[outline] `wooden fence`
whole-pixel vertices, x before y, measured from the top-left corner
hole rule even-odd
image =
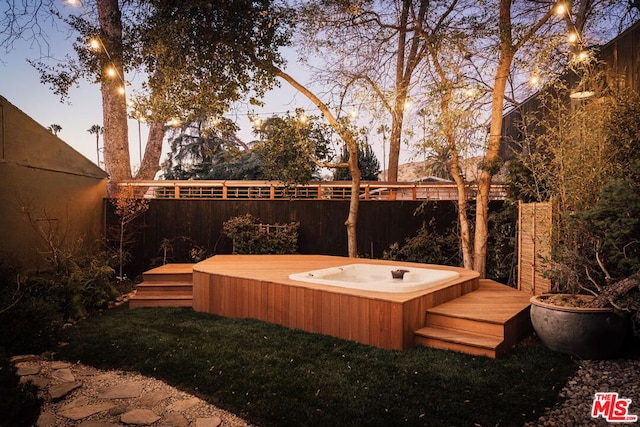
[[[549,292],[551,288],[551,280],[543,276],[544,268],[543,259],[549,257],[551,253],[552,231],[552,203],[548,202],[540,203],[525,203],[519,202],[518,232],[518,289],[534,295]]]
[[[132,256],[129,275],[137,274],[153,266],[160,265],[166,248],[170,248],[167,262],[190,262],[189,255],[194,247],[201,248],[209,255],[232,253],[232,241],[222,234],[223,223],[231,218],[249,213],[258,218],[260,222],[269,224],[299,222],[298,251],[303,254],[347,255],[347,240],[345,222],[348,215],[349,200],[270,200],[266,199],[246,200],[202,200],[150,199],[148,210],[131,225],[135,233],[131,238],[132,244],[129,250]],[[432,225],[438,233],[456,232],[457,214],[455,202],[447,201],[398,201],[361,201],[359,210],[357,230],[357,249],[360,256],[365,257],[381,258],[393,243],[403,244],[407,238],[415,236],[424,223]],[[113,204],[106,201],[106,224],[118,224]],[[489,205],[492,211],[501,209],[503,202],[495,201]]]
[[[288,186],[278,181],[208,181],[202,180],[180,181],[133,181],[123,182],[118,185],[125,187],[135,187],[144,189],[146,198],[165,199],[243,200],[248,199],[263,199],[272,200],[287,199],[344,200],[350,199],[352,190],[350,181],[318,181],[303,185]],[[456,184],[446,183],[429,184],[411,183],[394,183],[374,181],[366,181],[361,184],[359,196],[361,200],[393,201],[400,200],[458,200]],[[503,185],[492,185],[490,193],[490,200],[505,200],[507,187]],[[470,186],[466,189],[470,197],[474,198],[477,191],[476,186]]]

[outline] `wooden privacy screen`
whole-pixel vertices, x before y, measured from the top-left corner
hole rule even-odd
[[[551,287],[550,279],[543,277],[544,268],[543,259],[548,257],[551,253],[552,221],[552,206],[551,202],[535,203],[524,203],[520,200],[519,205],[518,232],[518,289],[533,295],[538,295],[550,291]]]

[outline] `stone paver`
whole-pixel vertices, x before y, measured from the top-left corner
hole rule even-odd
[[[62,368],[64,369],[54,370],[52,374],[52,378],[58,380],[62,382],[73,382],[75,381],[75,377],[72,373],[70,369],[71,368]]]
[[[172,412],[175,411],[184,411],[191,408],[195,406],[199,403],[201,402],[201,400],[195,397],[187,399],[178,401],[168,406],[168,410]]]
[[[200,418],[196,419],[194,427],[218,427],[221,425],[222,421],[220,418],[216,417],[210,417],[208,418]]]
[[[99,398],[104,399],[119,399],[134,398],[139,397],[142,392],[143,387],[142,383],[125,383],[123,384],[119,384],[109,388],[103,392],[98,395]]]
[[[88,417],[92,415],[97,413],[106,411],[114,407],[116,405],[107,401],[102,403],[90,404],[91,405],[72,407],[64,410],[60,412],[60,416],[61,415],[72,420],[80,420]]]
[[[156,427],[233,427],[249,426],[244,420],[232,414],[215,407],[196,397],[176,389],[160,381],[133,373],[126,373],[115,371],[101,371],[88,366],[48,360],[31,355],[12,357],[23,383],[30,381],[39,388],[39,394],[45,401],[36,427],[115,427],[152,425]]]
[[[154,423],[162,418],[152,411],[148,409],[135,409],[121,415],[120,420],[124,423],[128,424],[141,425],[149,425]]]
[[[82,386],[81,382],[69,382],[67,383],[63,383],[54,385],[49,388],[49,393],[50,397],[54,400],[58,400],[64,397],[70,393],[74,390]]]

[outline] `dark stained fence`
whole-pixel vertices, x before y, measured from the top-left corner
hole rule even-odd
[[[133,258],[128,267],[128,275],[136,275],[154,266],[161,265],[164,260],[171,262],[192,262],[189,255],[193,247],[203,248],[208,255],[232,253],[232,243],[222,232],[223,223],[229,219],[249,212],[265,224],[299,222],[299,253],[347,256],[347,240],[345,223],[348,213],[349,201],[289,200],[192,200],[150,199],[148,209],[132,226],[134,232],[132,245],[129,250]],[[455,202],[445,201],[427,202],[417,214],[417,210],[423,203],[419,201],[361,201],[357,228],[358,252],[361,257],[381,258],[390,245],[396,242],[403,244],[406,238],[415,236],[423,224],[432,222],[440,234],[449,229],[456,229],[457,217]],[[106,202],[108,224],[117,224],[112,203]],[[502,202],[492,202],[492,209],[500,208]],[[163,241],[168,242],[165,248],[171,248],[164,256]]]

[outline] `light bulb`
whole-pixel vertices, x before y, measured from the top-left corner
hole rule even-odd
[[[89,45],[91,49],[96,51],[100,49],[100,43],[98,39],[96,38],[91,38],[89,41]]]
[[[536,75],[532,75],[530,78],[529,82],[531,86],[536,86],[539,84],[540,80],[538,76]]]

